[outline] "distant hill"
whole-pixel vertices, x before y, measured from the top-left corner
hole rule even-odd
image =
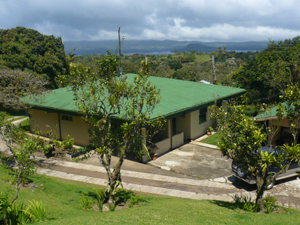
[[[197,51],[208,52],[217,51],[219,47],[224,48],[226,46],[227,50],[246,51],[261,51],[267,47],[268,42],[197,42],[165,40],[164,41],[148,40],[123,40],[122,43],[122,48],[121,50],[123,54],[140,53],[146,54],[156,52],[156,53],[163,52],[172,52],[176,49],[177,52],[190,51],[194,50]],[[65,49],[66,54],[73,49],[76,48],[75,54],[79,55],[90,54],[94,54],[98,53],[103,54],[108,50],[112,53],[118,53],[117,49],[118,43],[116,40],[108,40],[104,41],[64,41]]]
[[[200,52],[210,52],[215,51],[219,48],[217,47],[212,47],[204,44],[196,43],[190,43],[192,44],[188,44],[182,49],[178,49],[179,52],[183,52],[184,51],[188,52],[194,50]]]

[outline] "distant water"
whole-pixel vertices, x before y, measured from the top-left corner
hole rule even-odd
[[[253,52],[262,51],[260,50],[227,50],[227,52],[237,52],[235,53],[242,52]]]
[[[152,52],[144,53],[140,52],[128,53],[124,53],[124,55],[142,54],[145,55],[160,55],[171,54],[171,55],[175,53],[171,51],[163,51],[159,52],[155,51],[157,52]],[[237,53],[242,52],[246,53],[247,52],[255,52],[259,51],[258,52],[262,50],[227,50],[227,52],[235,52]],[[211,51],[207,51],[208,54],[212,52]]]
[[[136,54],[151,55],[158,55],[171,54],[175,54],[173,52],[169,51],[162,51],[160,52],[152,52],[144,53],[140,52],[130,53],[124,53],[124,55],[131,55]]]

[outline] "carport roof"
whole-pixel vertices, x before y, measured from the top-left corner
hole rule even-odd
[[[167,118],[171,118],[191,112],[214,104],[216,99],[218,102],[238,96],[246,92],[244,89],[236,88],[225,86],[206,84],[195,82],[150,76],[148,80],[160,90],[161,101],[154,110],[151,119],[155,118],[159,116],[163,116]],[[49,94],[44,97],[42,102],[31,99],[24,100],[26,103],[31,105],[35,108],[47,111],[53,111],[65,113],[80,113],[78,107],[75,105],[73,93],[70,87],[63,88],[54,90]],[[131,83],[136,75],[137,74],[126,74],[127,80]]]
[[[272,108],[266,112],[263,113],[256,116],[254,119],[258,121],[263,121],[271,119],[276,119],[277,117],[277,109],[278,107],[276,106]]]

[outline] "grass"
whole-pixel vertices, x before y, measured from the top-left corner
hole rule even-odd
[[[24,114],[27,114],[23,111],[0,111],[1,112],[5,112],[6,114],[5,120],[6,118],[6,120],[14,117],[19,116],[24,116],[24,117],[21,117],[23,118],[25,118]],[[20,117],[20,120],[22,118]]]
[[[20,116],[20,117],[10,120],[10,122],[14,122],[14,121],[23,119],[24,118],[29,117],[27,116]],[[25,121],[27,121],[26,119]],[[24,122],[24,121],[23,120],[23,122]]]
[[[30,124],[29,120],[25,120],[21,122],[21,126],[29,126]],[[21,117],[20,119],[22,119]],[[25,118],[25,117],[24,116],[24,118]]]
[[[195,63],[196,62],[200,62],[207,61],[211,59],[210,56],[211,55],[206,54],[204,55],[196,55]]]
[[[96,196],[94,188],[99,186],[50,178],[38,175],[34,175],[31,180],[39,186],[35,189],[28,188],[20,190],[18,204],[24,203],[27,204],[29,200],[41,201],[46,209],[48,220],[38,224],[135,224],[246,224],[300,224],[300,212],[295,210],[291,210],[287,213],[281,214],[258,214],[243,212],[236,210],[234,203],[218,201],[195,200],[167,197],[142,196],[146,203],[145,205],[113,212],[84,211],[80,209],[80,198],[83,193],[92,198]],[[0,179],[0,190],[4,192],[8,192],[10,199],[14,196],[14,191],[13,186],[6,183]],[[0,178],[7,177],[7,171],[0,167]]]
[[[212,135],[207,138],[200,141],[200,142],[213,145],[217,145],[219,141],[220,141],[222,136],[222,131],[221,133],[220,131]]]

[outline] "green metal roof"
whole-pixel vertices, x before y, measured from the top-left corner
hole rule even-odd
[[[159,116],[163,116],[167,118],[171,118],[180,115],[184,115],[195,110],[206,107],[213,104],[216,99],[220,101],[232,98],[240,95],[244,93],[244,89],[230,87],[217,85],[206,84],[195,82],[150,76],[149,80],[151,84],[156,86],[160,91],[161,100],[155,109],[151,117],[151,118],[155,118]],[[32,99],[28,100],[25,100],[25,102],[37,108],[45,110],[54,111],[65,113],[78,113],[78,109],[73,99],[74,97],[70,87],[63,88],[54,90],[43,98],[43,102],[39,102]],[[132,82],[136,74],[126,74],[127,80]]]
[[[277,117],[277,109],[278,107],[276,106],[272,108],[266,112],[263,113],[256,116],[255,119],[255,120],[259,121],[263,121],[271,119],[276,119]]]

